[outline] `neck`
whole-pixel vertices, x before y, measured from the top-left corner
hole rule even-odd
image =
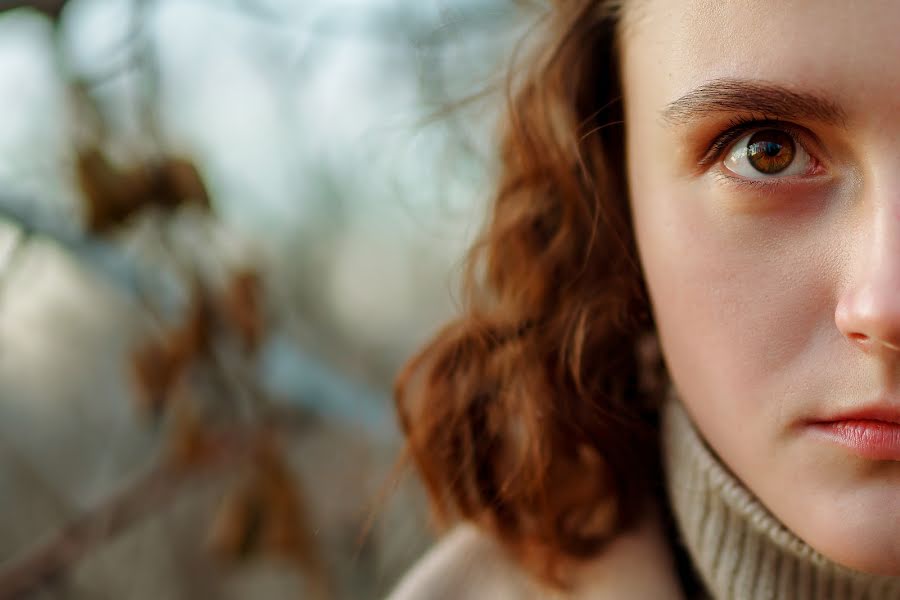
[[[900,578],[871,575],[855,571],[837,564],[817,552],[782,525],[718,459],[701,438],[681,404],[674,396],[666,402],[662,417],[662,445],[667,491],[681,540],[709,594],[716,600],[790,598],[798,600],[866,598],[900,598]]]

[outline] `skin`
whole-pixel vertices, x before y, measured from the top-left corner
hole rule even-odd
[[[749,2],[643,0],[626,13],[621,42],[628,171],[632,209],[640,253],[663,350],[675,387],[703,436],[723,461],[789,529],[829,558],[856,570],[900,576],[900,461],[865,458],[814,433],[808,422],[878,402],[900,409],[900,34],[900,3],[887,1],[848,2],[813,0]],[[755,184],[726,168],[727,151],[701,166],[705,151],[735,118],[768,116],[779,102],[760,110],[691,107],[690,116],[670,114],[680,99],[712,81],[746,81],[815,96],[839,115],[791,114],[788,122],[810,157],[809,168],[788,176],[771,176]]]

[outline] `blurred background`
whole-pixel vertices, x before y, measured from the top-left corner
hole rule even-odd
[[[454,312],[462,253],[481,225],[495,167],[495,120],[503,102],[504,66],[538,9],[516,0],[0,0],[0,598],[94,599],[381,598],[433,541],[422,491],[414,477],[390,474],[401,447],[390,398],[391,381],[403,361]]]

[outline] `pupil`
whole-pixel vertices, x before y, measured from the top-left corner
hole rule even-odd
[[[763,151],[767,156],[771,157],[775,157],[780,153],[782,148],[781,144],[773,142],[765,142],[763,145]]]

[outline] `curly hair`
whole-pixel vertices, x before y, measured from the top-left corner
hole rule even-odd
[[[596,555],[613,538],[635,524],[651,498],[660,493],[656,406],[662,379],[642,357],[641,342],[654,329],[633,238],[624,175],[624,139],[616,43],[621,11],[615,3],[595,0],[557,1],[540,22],[539,41],[523,64],[514,60],[507,79],[507,105],[501,125],[500,172],[487,226],[466,259],[464,313],[441,330],[402,370],[395,384],[395,400],[408,454],[423,480],[439,522],[461,519],[473,522],[501,541],[533,574],[554,585],[566,586],[565,566]]]

